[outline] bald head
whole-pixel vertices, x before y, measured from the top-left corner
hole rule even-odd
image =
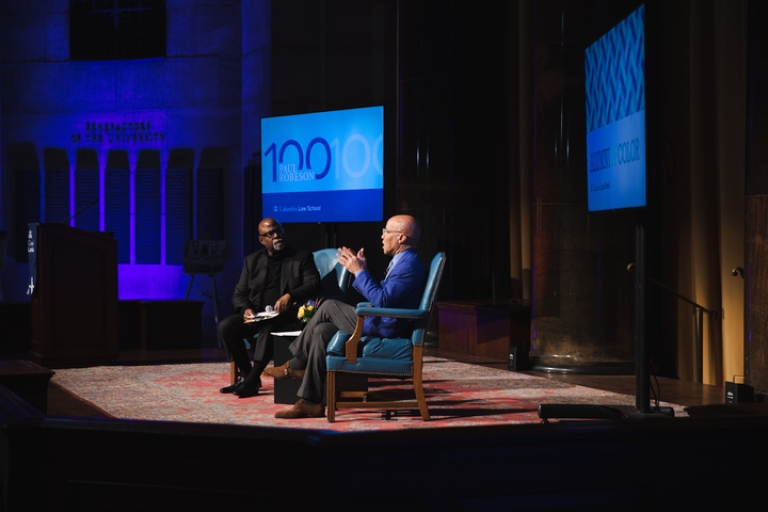
[[[259,235],[262,235],[263,233],[271,231],[273,229],[278,228],[282,231],[282,226],[276,219],[272,218],[264,218],[259,222],[258,229]]]
[[[415,246],[419,239],[420,235],[420,229],[415,218],[409,215],[402,214],[391,217],[387,223],[387,226],[393,227],[408,238],[407,243],[408,245]]]

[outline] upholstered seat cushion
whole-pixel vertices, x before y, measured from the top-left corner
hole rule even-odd
[[[369,336],[361,337],[358,346],[359,357],[357,363],[346,363],[346,353],[345,345],[351,334],[339,332],[333,336],[326,349],[327,356],[326,358],[327,370],[334,371],[376,373],[384,375],[403,376],[411,376],[413,371],[412,360],[412,342],[410,338],[381,338]]]
[[[381,338],[369,336],[362,336],[358,346],[358,356],[365,357],[373,357],[386,359],[405,360],[410,361],[412,358],[412,342],[410,338]],[[351,335],[347,333],[339,332],[334,335],[326,349],[327,355],[346,356],[345,344]]]
[[[376,357],[359,358],[356,364],[346,362],[346,358],[343,356],[327,355],[326,362],[328,371],[342,371],[352,373],[360,372],[370,374],[375,374],[406,377],[411,376],[413,371],[413,365],[411,360],[395,359]]]
[[[388,359],[405,360],[411,361],[412,357],[412,343],[410,338],[379,338],[373,337],[366,340],[363,346],[362,355],[363,358],[371,357]]]

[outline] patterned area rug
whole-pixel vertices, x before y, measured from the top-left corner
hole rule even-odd
[[[325,418],[284,420],[274,418],[274,413],[291,406],[274,403],[272,378],[262,378],[263,386],[258,396],[245,399],[219,393],[218,389],[228,383],[229,364],[223,362],[144,366],[112,366],[57,370],[51,381],[117,418],[210,423],[347,431],[477,426],[528,423],[539,423],[538,404],[553,403],[634,406],[636,397],[576,386],[515,372],[464,364],[441,358],[427,357],[424,366],[424,386],[432,420],[424,423],[419,415],[397,415],[388,420],[382,417],[381,411],[373,409],[342,409],[337,411],[336,422],[330,424]],[[401,395],[406,398],[412,388],[410,381],[373,381],[369,381],[369,390],[386,395]],[[683,406],[661,403],[673,408],[676,416],[686,416]]]

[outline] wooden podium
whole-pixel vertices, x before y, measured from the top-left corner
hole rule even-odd
[[[107,363],[116,358],[118,343],[118,313],[117,241],[108,235],[81,230],[64,224],[38,223],[29,225],[30,276],[34,284],[31,300],[31,345],[30,354],[33,361],[48,368],[82,367]]]

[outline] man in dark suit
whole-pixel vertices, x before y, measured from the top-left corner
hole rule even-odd
[[[220,322],[218,328],[220,336],[242,376],[232,385],[220,389],[221,393],[232,393],[243,398],[257,395],[261,384],[260,375],[273,356],[273,342],[271,332],[290,329],[296,318],[297,303],[302,303],[320,293],[320,276],[311,251],[297,250],[287,244],[282,226],[274,218],[265,218],[258,225],[259,240],[265,248],[247,256],[244,261],[243,269],[232,298],[235,313]],[[253,344],[254,354],[253,364],[250,363],[244,339]]]
[[[353,285],[374,307],[405,308],[418,308],[426,278],[426,268],[417,256],[416,247],[420,232],[416,220],[408,215],[398,215],[389,219],[381,235],[384,254],[393,257],[384,280],[378,283],[368,272],[364,249],[355,252],[346,247],[340,248],[338,254],[339,262],[356,276]],[[322,303],[302,332],[289,346],[294,357],[282,366],[266,368],[264,373],[272,377],[301,379],[302,383],[297,394],[300,399],[292,408],[276,413],[277,418],[323,417],[324,413],[323,397],[326,375],[326,346],[337,331],[353,333],[357,318],[354,306],[335,300],[329,300]],[[393,337],[405,334],[413,327],[410,320],[378,317],[367,317],[364,324],[363,335]]]

